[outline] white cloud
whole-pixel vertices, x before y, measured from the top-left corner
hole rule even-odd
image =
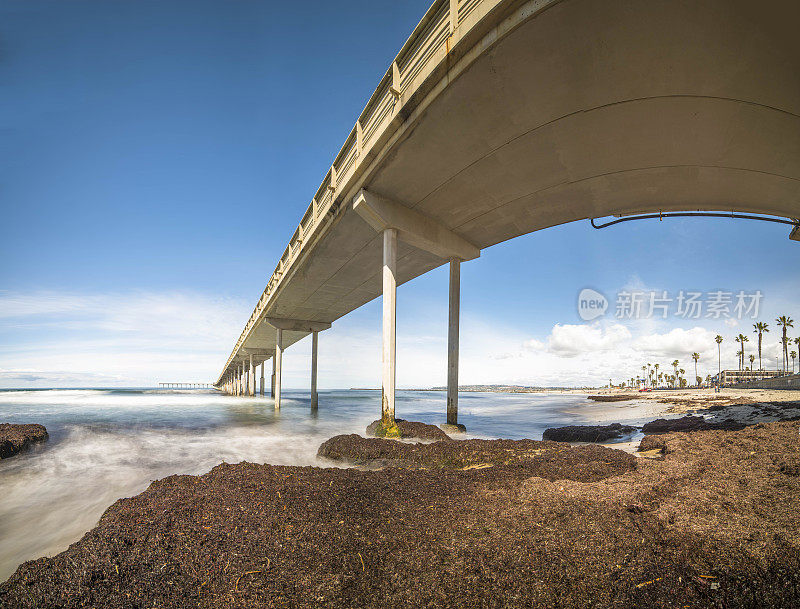
[[[594,353],[611,350],[624,341],[630,338],[631,334],[627,327],[620,324],[613,324],[604,328],[600,324],[582,325],[556,324],[544,343],[535,339],[525,340],[524,347],[534,350],[543,350],[561,357],[574,357],[581,354]]]
[[[250,305],[242,301],[188,292],[129,292],[82,294],[70,292],[39,291],[28,293],[0,292],[0,384],[7,386],[147,385],[160,381],[208,382],[214,380],[250,312]]]
[[[699,327],[695,327],[688,330],[676,328],[664,334],[652,334],[641,336],[632,342],[632,348],[645,354],[670,358],[677,358],[684,357],[694,352],[702,352],[717,347],[714,338],[716,334],[709,330]]]

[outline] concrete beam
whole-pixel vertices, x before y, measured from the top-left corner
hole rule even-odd
[[[331,323],[306,320],[289,319],[272,317],[265,317],[264,322],[279,330],[309,332],[315,332],[325,330],[331,328]]]
[[[471,260],[480,256],[480,250],[465,239],[448,228],[439,221],[391,200],[362,189],[353,199],[353,209],[373,228],[379,232],[391,228],[396,229],[398,238],[416,247],[443,258],[458,258],[462,260]]]
[[[258,358],[262,357],[267,359],[273,356],[275,350],[258,349],[254,348],[242,347],[239,352],[244,356],[249,356]]]

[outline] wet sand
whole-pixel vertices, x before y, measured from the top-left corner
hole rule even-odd
[[[800,390],[735,389],[723,388],[716,394],[713,389],[696,389],[660,390],[645,392],[632,392],[628,390],[600,390],[591,394],[610,397],[629,396],[635,400],[651,400],[672,405],[666,411],[677,413],[684,413],[690,410],[715,405],[725,405],[735,403],[773,403],[800,402]]]

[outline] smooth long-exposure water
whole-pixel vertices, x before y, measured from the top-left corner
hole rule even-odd
[[[98,389],[94,390],[0,390],[0,423],[43,423],[49,432],[50,440],[16,456],[0,461],[0,581],[7,579],[21,562],[62,551],[95,525],[106,508],[119,499],[142,492],[151,481],[173,474],[202,474],[223,461],[234,463],[242,461],[288,465],[331,465],[317,461],[316,450],[325,439],[340,433],[364,433],[365,426],[379,415],[380,391],[321,391],[317,415],[310,413],[308,393],[285,391],[280,412],[276,413],[271,398],[232,397],[209,390],[182,391]],[[547,427],[608,421],[609,405],[589,403],[583,394],[525,394],[465,393],[460,396],[459,420],[468,427],[470,437],[540,438]],[[432,423],[443,423],[445,408],[444,392],[399,391],[396,408],[398,417]],[[626,407],[617,407],[613,420],[638,425],[647,420],[647,407],[626,403]]]

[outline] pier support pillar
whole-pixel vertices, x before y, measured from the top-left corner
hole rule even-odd
[[[396,277],[397,255],[397,230],[393,228],[388,228],[383,231],[383,315],[382,360],[383,368],[382,391],[382,411],[381,418],[384,428],[395,427],[395,393],[396,371],[396,292],[397,286]]]
[[[256,380],[255,371],[255,367],[252,354],[250,354],[249,359],[250,366],[249,375],[249,381],[250,379],[249,388],[249,396],[254,397],[255,395]]]
[[[318,354],[318,332],[313,330],[312,335],[311,373],[311,409],[318,409],[317,376]]]
[[[271,384],[271,388],[270,397],[273,398],[275,397],[275,389],[276,367],[276,360],[273,354],[272,361],[272,367]]]
[[[265,363],[263,360],[261,364],[260,379],[260,396],[264,397],[265,393]]]
[[[280,410],[281,390],[282,357],[283,348],[282,341],[282,328],[276,328],[276,349],[274,359],[275,366],[274,389],[275,409]]]
[[[446,406],[447,412],[445,430],[450,433],[454,432],[465,431],[464,425],[458,425],[458,387],[459,365],[459,335],[460,313],[460,269],[461,259],[451,257],[450,262],[449,287],[448,351],[447,380],[447,391]]]

